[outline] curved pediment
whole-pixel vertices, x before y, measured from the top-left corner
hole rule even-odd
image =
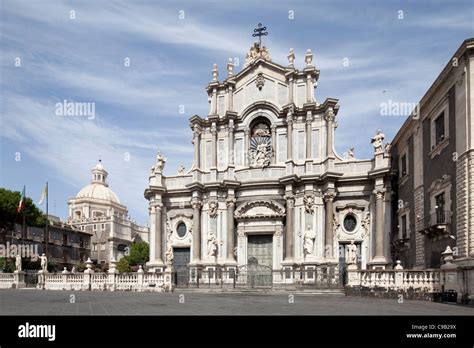
[[[257,200],[259,201],[252,201],[243,203],[236,209],[235,214],[235,219],[244,219],[267,218],[281,218],[285,216],[285,208],[280,204],[274,201]]]

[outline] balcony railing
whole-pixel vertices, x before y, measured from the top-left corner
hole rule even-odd
[[[420,232],[427,234],[435,234],[447,232],[451,224],[452,212],[447,210],[441,210],[435,210],[435,213],[429,215],[424,218],[424,229]]]

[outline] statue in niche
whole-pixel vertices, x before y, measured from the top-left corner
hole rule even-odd
[[[267,166],[270,164],[272,152],[271,138],[271,134],[268,125],[264,123],[259,123],[252,128],[251,135],[249,151],[250,158],[250,162],[252,167],[262,168]]]
[[[217,240],[213,232],[211,230],[208,235],[207,242],[208,257],[216,257],[217,255],[217,249],[218,245]]]
[[[353,239],[350,244],[349,244],[347,248],[348,256],[348,264],[356,264],[357,262],[357,256],[358,252],[357,247],[354,243]]]
[[[170,267],[171,267],[173,262],[174,256],[173,248],[171,244],[170,243],[165,254],[166,265]]]
[[[314,250],[314,246],[316,235],[315,231],[312,229],[310,225],[308,225],[303,237],[304,241],[303,249],[305,255],[312,254],[313,254]]]

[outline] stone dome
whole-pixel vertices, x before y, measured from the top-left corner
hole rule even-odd
[[[99,159],[99,162],[91,171],[92,178],[91,183],[80,190],[76,197],[77,198],[87,198],[104,200],[113,202],[121,204],[116,194],[108,187],[107,178],[108,174]]]
[[[75,198],[92,198],[110,201],[115,202],[121,204],[116,194],[108,187],[100,183],[92,183],[81,189]]]

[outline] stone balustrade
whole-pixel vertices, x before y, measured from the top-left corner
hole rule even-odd
[[[127,291],[153,291],[160,292],[170,288],[171,284],[165,284],[165,278],[163,273],[147,273],[143,272],[129,273],[87,273],[87,271],[83,273],[43,273],[39,272],[37,288],[48,290],[94,290]],[[0,288],[12,288],[13,278],[13,274],[7,274],[12,277],[5,277],[5,275],[0,275]]]
[[[15,278],[13,273],[0,273],[0,289],[9,289],[14,287],[14,284]]]

